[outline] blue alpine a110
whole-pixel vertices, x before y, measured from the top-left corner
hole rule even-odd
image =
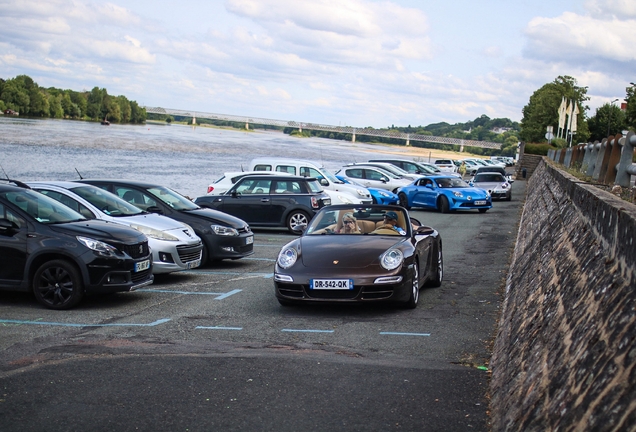
[[[419,207],[439,210],[443,213],[459,210],[472,210],[476,209],[481,213],[485,212],[492,207],[492,200],[490,195],[485,190],[473,187],[461,179],[456,177],[444,175],[436,175],[423,177],[406,186],[399,189],[398,194],[400,205],[408,209],[412,207]]]

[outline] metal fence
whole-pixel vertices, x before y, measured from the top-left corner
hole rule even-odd
[[[567,148],[548,151],[548,158],[568,168],[575,169],[601,183],[609,185],[613,184],[629,188],[631,184],[631,176],[636,176],[636,165],[633,161],[636,144],[636,134],[631,131],[625,136],[619,134],[604,139],[600,142],[581,144]]]

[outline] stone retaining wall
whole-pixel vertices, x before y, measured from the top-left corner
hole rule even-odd
[[[547,163],[543,160],[527,184],[527,196],[507,283],[501,319],[492,357],[491,404],[493,431],[585,431],[636,430],[636,206],[585,183]]]

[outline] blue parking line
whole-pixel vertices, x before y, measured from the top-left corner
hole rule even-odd
[[[298,332],[317,333],[334,333],[334,330],[321,330],[303,329],[283,329],[280,331],[285,332]]]
[[[244,328],[240,327],[232,327],[212,326],[198,326],[194,328],[196,329],[200,329],[219,330],[241,330]]]
[[[0,318],[0,323],[24,324],[29,325],[47,325],[54,326],[77,327],[97,327],[120,326],[126,326],[147,327],[156,326],[162,324],[171,320],[172,319],[161,319],[149,324],[122,323],[100,324],[88,324],[66,323],[53,322],[33,321],[9,320],[1,320]]]
[[[378,334],[385,335],[392,335],[411,336],[430,336],[430,333],[415,333],[397,332],[381,332]]]
[[[222,300],[230,296],[242,291],[243,290],[237,289],[233,290],[227,293],[219,293],[203,292],[181,291],[171,290],[149,289],[139,289],[135,292],[143,292],[166,293],[174,294],[193,295],[212,295],[219,296],[214,300]]]

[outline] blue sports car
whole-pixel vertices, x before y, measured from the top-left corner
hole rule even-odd
[[[391,205],[398,204],[399,200],[398,195],[390,191],[384,189],[374,188],[369,188],[362,185],[352,180],[342,176],[336,175],[338,179],[348,184],[359,186],[368,190],[373,200],[373,204]]]
[[[408,209],[412,207],[421,207],[439,210],[443,213],[458,210],[471,210],[476,209],[481,213],[485,212],[492,207],[492,200],[490,194],[485,190],[472,187],[466,182],[459,178],[447,175],[435,175],[420,178],[409,185],[399,189],[398,194],[400,205]]]

